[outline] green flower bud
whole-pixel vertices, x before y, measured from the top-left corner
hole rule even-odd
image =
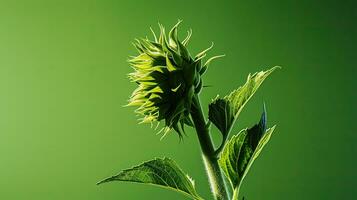
[[[152,41],[147,38],[143,39],[136,39],[134,45],[140,54],[132,58],[128,61],[135,71],[129,74],[129,78],[134,82],[138,84],[138,88],[134,90],[129,100],[128,106],[137,106],[136,113],[143,117],[141,122],[148,123],[164,121],[165,123],[163,130],[165,134],[173,128],[181,138],[185,125],[193,126],[190,117],[191,104],[193,96],[201,91],[202,85],[202,81],[201,76],[212,59],[210,59],[203,66],[201,60],[206,56],[206,52],[213,47],[212,46],[200,53],[194,58],[191,57],[187,47],[192,31],[189,31],[187,37],[181,42],[178,38],[178,27],[181,22],[180,20],[166,35],[164,27],[160,24],[160,36],[157,38],[153,30],[154,40]]]

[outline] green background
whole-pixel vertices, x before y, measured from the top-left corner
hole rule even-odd
[[[242,113],[235,132],[258,121],[264,100],[267,106],[269,125],[277,124],[276,133],[249,173],[241,191],[248,200],[305,199],[355,199],[357,182],[356,139],[356,74],[357,14],[355,5],[350,1],[243,1],[109,1],[105,0],[91,1],[1,1],[0,16],[0,199],[49,199],[53,200],[72,199],[186,199],[180,194],[154,187],[125,183],[118,183],[96,186],[97,181],[150,158],[167,156],[175,159],[182,168],[195,179],[198,191],[205,199],[210,196],[195,132],[189,129],[187,135],[181,143],[175,134],[170,134],[163,140],[147,125],[138,125],[132,108],[122,108],[135,86],[125,76],[132,71],[125,60],[136,53],[131,43],[135,37],[150,35],[149,26],[157,30],[158,20],[169,28],[180,19],[184,20],[181,30],[181,39],[188,28],[194,29],[190,50],[194,54],[216,42],[211,55],[226,53],[226,57],[213,63],[204,79],[206,85],[214,86],[203,90],[202,100],[205,105],[218,94],[224,95],[243,84],[249,72],[259,71],[277,65],[284,66],[268,79]],[[214,130],[215,138],[218,143],[218,132]]]

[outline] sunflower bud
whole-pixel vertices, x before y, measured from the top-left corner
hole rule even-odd
[[[129,100],[128,106],[137,106],[136,113],[143,117],[141,122],[148,123],[164,121],[166,126],[162,129],[166,134],[169,130],[174,129],[181,138],[185,125],[193,126],[190,117],[191,104],[193,96],[201,91],[202,85],[202,81],[201,76],[204,72],[212,59],[209,59],[203,66],[201,61],[206,55],[206,53],[212,46],[197,55],[196,57],[192,58],[187,48],[188,43],[193,31],[188,31],[187,37],[181,42],[178,38],[177,30],[181,20],[170,31],[167,35],[163,26],[159,24],[160,28],[160,34],[157,38],[153,30],[154,41],[147,38],[136,39],[134,45],[140,54],[132,58],[128,61],[135,71],[129,74],[130,79],[138,84],[138,88],[133,93]]]

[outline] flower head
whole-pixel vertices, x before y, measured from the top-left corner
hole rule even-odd
[[[173,128],[181,137],[182,136],[184,125],[192,126],[190,115],[191,105],[192,99],[195,94],[199,93],[202,88],[202,81],[201,77],[206,70],[210,61],[221,56],[213,57],[207,60],[205,64],[201,64],[202,58],[206,57],[206,53],[211,47],[203,51],[193,58],[191,57],[187,47],[192,31],[188,31],[187,37],[182,41],[179,40],[177,31],[180,21],[166,35],[164,27],[159,23],[160,33],[158,38],[151,29],[155,40],[150,40],[146,38],[135,39],[134,45],[140,54],[132,58],[128,61],[135,71],[129,74],[130,79],[138,84],[138,88],[133,92],[129,100],[128,106],[137,106],[136,113],[142,116],[142,123],[148,123],[164,121],[166,126],[162,129],[166,133]]]

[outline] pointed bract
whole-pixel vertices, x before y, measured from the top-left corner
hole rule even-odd
[[[164,134],[173,128],[181,137],[184,132],[184,125],[192,125],[189,115],[190,113],[192,99],[195,93],[199,93],[202,88],[202,83],[200,71],[203,68],[201,59],[206,55],[207,50],[198,55],[194,60],[186,47],[193,31],[189,31],[187,37],[181,42],[178,37],[178,27],[182,21],[180,20],[166,35],[165,28],[159,23],[160,32],[159,36],[156,35],[152,28],[150,28],[154,38],[152,41],[147,38],[136,39],[133,44],[140,54],[129,59],[129,63],[135,71],[129,74],[129,78],[134,82],[138,84],[138,88],[135,89],[129,100],[128,106],[137,106],[136,113],[142,116],[141,123],[149,123],[165,120],[165,126],[163,130]]]

